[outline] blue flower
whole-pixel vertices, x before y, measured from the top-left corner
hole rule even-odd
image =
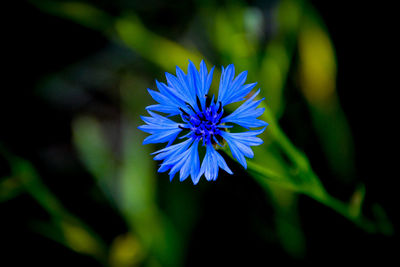
[[[256,118],[264,112],[264,108],[256,108],[262,100],[254,100],[261,90],[256,92],[231,114],[224,112],[224,107],[229,104],[244,100],[257,83],[245,84],[247,71],[242,72],[235,79],[235,70],[233,64],[229,65],[225,70],[223,66],[219,87],[219,93],[217,99],[208,95],[213,76],[214,66],[209,73],[203,60],[198,71],[193,63],[189,60],[188,71],[186,75],[179,67],[176,67],[176,76],[166,73],[167,84],[156,81],[158,91],[148,90],[153,99],[159,103],[146,107],[150,117],[141,117],[146,124],[138,127],[143,131],[150,134],[142,144],[157,143],[167,143],[166,147],[154,153],[154,159],[162,161],[158,171],[163,172],[168,171],[171,181],[176,173],[180,172],[180,181],[184,180],[190,175],[193,182],[196,185],[203,174],[208,181],[217,179],[219,168],[224,169],[227,173],[232,174],[223,157],[214,148],[220,145],[224,141],[228,144],[233,156],[243,167],[247,168],[246,158],[252,158],[254,154],[250,147],[260,145],[263,141],[256,136],[262,133],[268,124]],[[227,130],[235,125],[245,128],[249,131],[238,133],[232,133]],[[205,152],[204,158],[200,162],[199,148]],[[255,127],[265,127],[260,130],[249,130]],[[154,112],[167,113],[166,117]],[[174,115],[180,122],[173,121]],[[178,142],[183,139],[187,140]]]

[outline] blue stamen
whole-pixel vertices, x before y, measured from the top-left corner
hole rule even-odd
[[[219,134],[221,130],[217,127],[226,128],[222,125],[220,125],[220,120],[223,114],[220,102],[217,110],[217,105],[213,102],[214,98],[213,96],[212,101],[206,101],[208,102],[204,109],[200,110],[200,111],[190,115],[181,109],[181,117],[187,120],[190,125],[191,135],[195,139],[203,139],[203,146],[207,143],[215,143],[215,136]],[[193,111],[195,110],[191,107],[190,107]]]

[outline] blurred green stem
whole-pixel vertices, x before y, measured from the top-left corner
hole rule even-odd
[[[278,127],[272,127],[276,132],[280,132],[282,139],[278,139],[282,148],[288,157],[292,158],[297,170],[292,174],[281,174],[261,165],[251,161],[248,162],[248,169],[253,173],[256,180],[263,186],[270,186],[270,183],[277,183],[282,186],[306,195],[323,204],[331,208],[364,230],[370,233],[378,233],[391,234],[391,227],[388,221],[384,223],[374,222],[366,218],[360,213],[353,213],[351,203],[346,203],[334,197],[327,193],[317,176],[311,168],[306,158],[301,153],[297,151],[287,138]],[[299,182],[294,184],[293,180]],[[357,204],[362,205],[362,203]]]

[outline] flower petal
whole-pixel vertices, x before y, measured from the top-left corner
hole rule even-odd
[[[221,135],[228,143],[230,149],[234,158],[238,160],[241,165],[247,170],[247,165],[245,157],[251,158],[255,155],[249,146],[254,146],[262,144],[264,142],[259,138],[255,136],[262,133],[265,129],[265,126],[263,129],[255,131],[249,131],[241,133],[230,133],[221,131]]]
[[[180,180],[182,181],[186,179],[189,175],[190,174],[192,178],[196,177],[200,169],[200,163],[198,151],[198,146],[199,140],[195,140],[197,141],[194,141],[190,149],[189,150],[189,154],[182,167],[180,170]]]
[[[260,90],[258,90],[254,95],[247,100],[238,108],[232,113],[226,117],[221,120],[221,123],[229,123],[227,122],[235,123],[246,128],[266,126],[269,124],[261,120],[257,119],[263,113],[265,109],[263,108],[256,108],[263,99],[257,101],[253,101],[255,97],[259,94]]]
[[[177,77],[173,75],[166,72],[165,75],[167,80],[168,86],[174,88],[182,97],[186,103],[188,103],[194,107],[193,105],[195,105],[196,101],[194,93],[192,93],[192,88],[188,87],[187,82],[186,76],[182,70],[178,67],[176,67]]]
[[[220,80],[219,91],[218,98],[217,102],[221,102],[224,106],[226,101],[229,97],[230,96],[229,87],[234,76],[235,70],[234,66],[235,65],[232,64],[228,65],[226,69],[225,70],[223,66],[222,68],[222,72]]]
[[[175,174],[179,171],[180,171],[180,181],[182,181],[186,179],[189,175],[189,174],[193,174],[192,179],[197,176],[197,174],[199,170],[199,166],[198,145],[199,140],[197,140],[193,142],[192,146],[182,153],[181,153],[177,155],[175,153],[175,159],[169,162],[173,162],[170,172],[169,171],[170,180],[172,180]],[[165,163],[162,164],[172,164],[167,162]]]
[[[230,174],[232,174],[232,171],[230,170],[222,156],[218,153],[210,143],[209,142],[206,146],[206,154],[204,158],[202,163],[201,168],[195,180],[193,180],[194,184],[197,184],[201,176],[204,174],[206,179],[209,181],[212,180],[216,180],[218,176],[218,171],[220,167]]]
[[[231,63],[225,70],[222,66],[222,73],[220,81],[218,100],[217,101],[222,103],[223,106],[236,102],[244,100],[244,98],[254,87],[257,84],[255,83],[244,85],[247,77],[247,70],[241,73],[234,79],[235,70],[233,65]]]
[[[178,135],[182,130],[179,126],[180,124],[160,115],[150,111],[148,111],[151,117],[147,117],[141,116],[142,120],[147,124],[137,127],[142,131],[152,134],[146,138],[143,142],[143,144],[156,143],[161,143],[168,142],[168,146],[175,140]]]

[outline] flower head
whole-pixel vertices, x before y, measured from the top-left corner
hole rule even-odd
[[[152,105],[146,108],[151,117],[141,117],[146,124],[138,127],[143,131],[152,134],[144,140],[143,144],[156,143],[168,143],[165,148],[155,152],[154,159],[162,161],[158,172],[169,171],[171,181],[176,173],[180,172],[180,181],[184,180],[190,175],[193,182],[196,185],[203,174],[208,181],[217,179],[219,168],[232,174],[223,157],[216,151],[215,147],[220,146],[224,140],[228,144],[233,156],[243,167],[247,168],[245,157],[252,158],[254,154],[250,147],[262,144],[262,140],[256,136],[262,133],[268,124],[256,118],[264,112],[264,108],[256,108],[262,100],[254,100],[261,90],[255,93],[231,114],[224,112],[224,107],[229,104],[244,100],[257,83],[245,84],[247,71],[242,72],[235,79],[235,70],[233,64],[229,65],[225,70],[223,66],[220,80],[218,97],[209,97],[208,92],[212,81],[214,66],[209,73],[203,60],[201,63],[199,72],[190,60],[187,75],[178,67],[176,67],[176,76],[166,73],[167,84],[156,81],[158,92],[148,89],[149,93],[158,104]],[[260,130],[250,130],[238,133],[232,133],[227,130],[235,125],[239,125],[247,129],[265,126]],[[203,146],[205,151],[204,159],[200,161],[199,151]],[[172,116],[178,117],[180,122],[170,119]],[[154,112],[167,113],[166,117]]]

